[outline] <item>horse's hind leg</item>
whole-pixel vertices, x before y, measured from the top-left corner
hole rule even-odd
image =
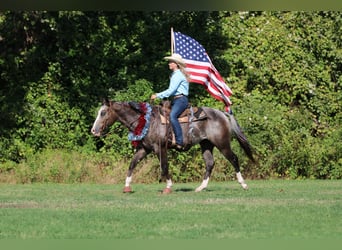
[[[212,151],[213,151],[213,144],[208,141],[202,141],[200,145],[201,145],[202,154],[206,165],[206,170],[203,181],[202,182],[200,186],[195,189],[196,192],[199,192],[206,188],[208,184],[214,165],[214,159]]]
[[[148,152],[143,148],[139,148],[135,153],[130,163],[130,165],[128,170],[126,179],[125,184],[124,190],[123,191],[124,193],[128,193],[132,192],[132,190],[130,184],[131,184],[133,171],[136,166],[149,152]]]
[[[246,184],[244,179],[241,174],[240,169],[238,157],[236,155],[231,149],[230,147],[228,148],[220,149],[221,153],[230,161],[233,166],[235,170],[237,179],[240,184],[244,189],[248,189],[248,185]]]

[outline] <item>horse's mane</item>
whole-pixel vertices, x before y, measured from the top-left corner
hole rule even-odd
[[[141,110],[140,103],[135,101],[129,101],[128,104],[131,108],[139,112],[141,112]]]

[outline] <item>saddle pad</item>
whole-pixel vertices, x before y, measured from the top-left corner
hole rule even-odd
[[[169,119],[168,119],[164,116],[161,114],[160,115],[161,123],[163,124],[167,124],[169,123]],[[189,121],[188,117],[180,117],[182,118],[178,118],[178,121],[181,123],[185,123],[189,122]]]
[[[201,109],[203,108],[199,108],[195,107],[197,108],[193,108],[194,112],[192,122],[195,121],[204,119],[207,117],[205,112]],[[182,114],[186,113],[187,114],[186,116],[182,116],[178,118],[178,121],[181,123],[187,123],[189,122],[189,118],[191,118],[191,112],[189,108],[187,108]],[[162,124],[167,124],[169,123],[169,119],[164,116],[165,115],[160,114],[160,117]]]

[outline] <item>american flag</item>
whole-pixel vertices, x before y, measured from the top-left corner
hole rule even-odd
[[[197,83],[203,85],[206,89],[214,98],[223,102],[226,110],[228,113],[231,102],[229,98],[232,94],[231,90],[224,81],[219,72],[216,70],[204,48],[202,45],[192,38],[179,32],[173,32],[174,40],[174,53],[177,53],[181,55],[186,64],[186,68],[190,75],[191,82]]]

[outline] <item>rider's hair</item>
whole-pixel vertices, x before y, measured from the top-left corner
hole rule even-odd
[[[187,81],[190,82],[190,75],[187,71],[185,67],[179,64],[177,64],[177,65],[180,70],[184,75],[185,76]]]

